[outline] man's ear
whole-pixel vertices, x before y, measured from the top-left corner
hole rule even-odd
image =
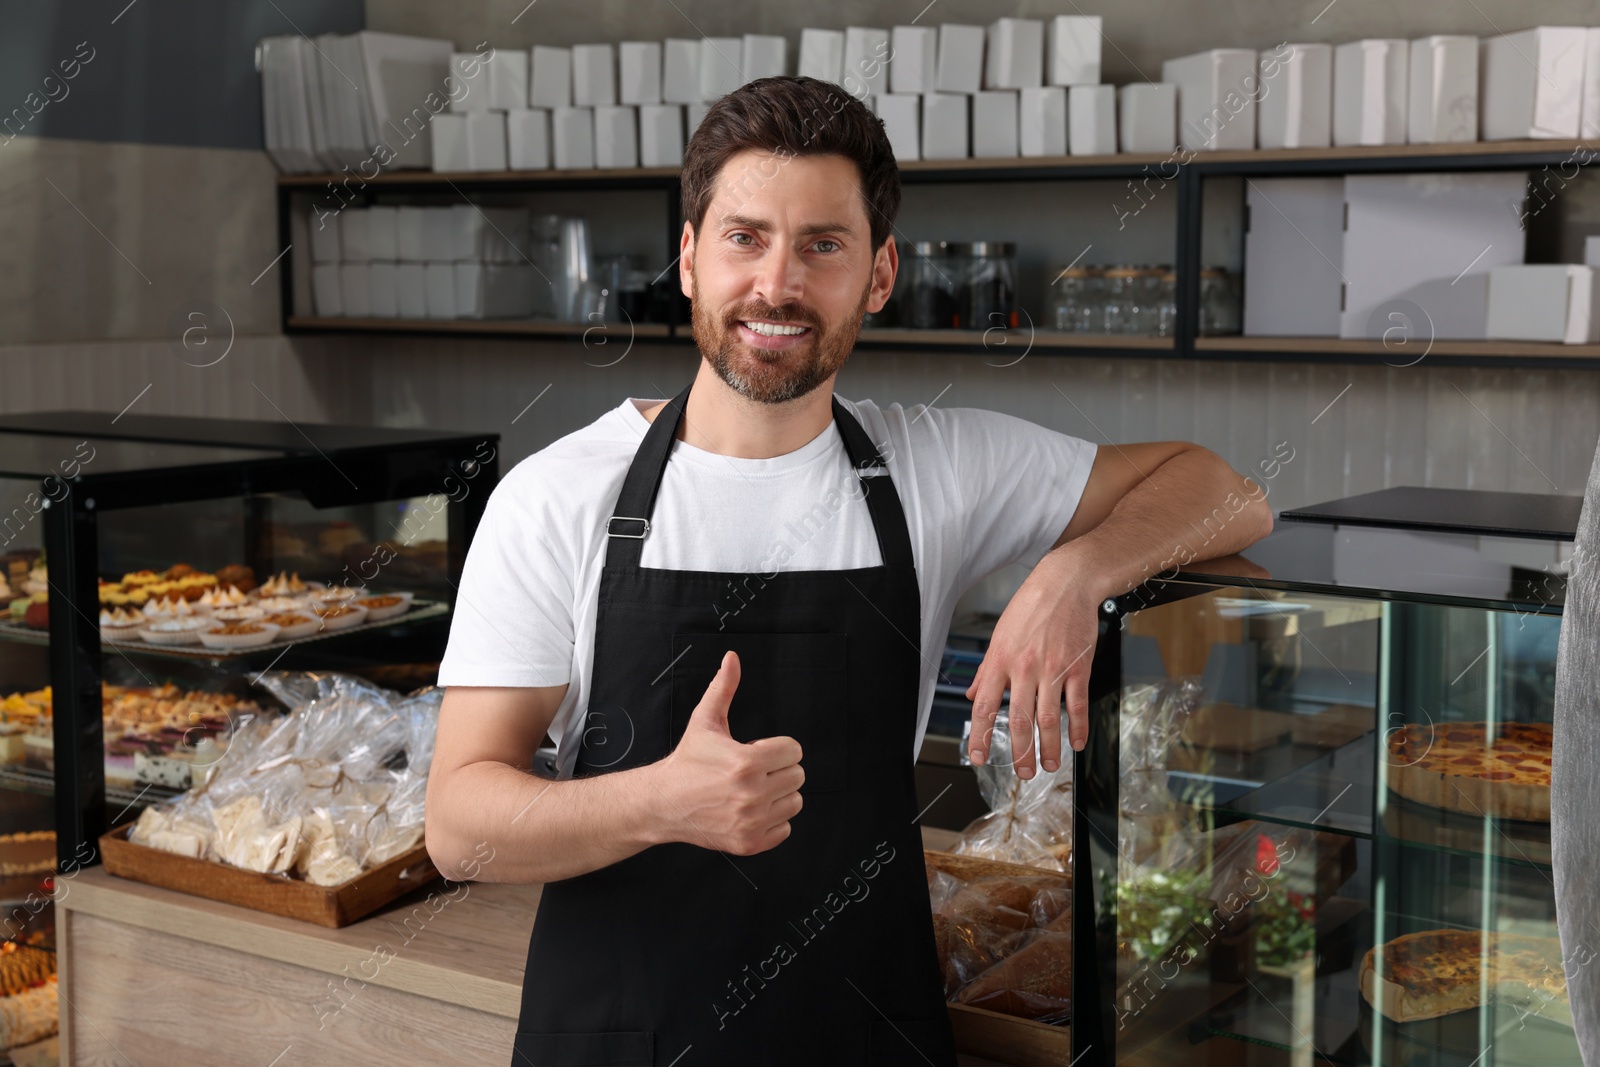
[[[686,297],[692,298],[693,286],[693,267],[695,238],[693,225],[685,220],[680,240],[680,254],[678,262],[681,292]]]
[[[866,309],[870,313],[876,313],[886,305],[893,290],[898,271],[898,256],[895,238],[891,234],[874,254],[872,279]]]

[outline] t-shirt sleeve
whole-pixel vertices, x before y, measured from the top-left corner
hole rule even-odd
[[[446,649],[439,671],[440,686],[544,687],[570,683],[576,627],[573,616],[575,566],[562,560],[562,543],[555,535],[537,477],[504,479],[491,494],[465,560]]]
[[[1010,563],[1034,566],[1050,549],[1070,521],[1084,492],[1098,448],[1095,444],[1004,413],[974,407],[928,410],[941,432],[961,495],[962,559],[957,588],[964,589]]]

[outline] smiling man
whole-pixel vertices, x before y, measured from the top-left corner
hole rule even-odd
[[[973,685],[973,758],[981,762],[1006,692],[1020,775],[1061,765],[1063,704],[1073,749],[1087,738],[1086,685],[1100,602],[1182,559],[1234,553],[1271,528],[1263,492],[1205,449],[1177,442],[1097,446],[995,411],[847,401],[832,392],[867,313],[885,306],[899,266],[892,236],[900,178],[880,120],[834,85],[800,77],[754,81],[713,104],[685,152],[680,272],[702,361],[692,382],[671,400],[631,399],[518,464],[493,492],[466,563],[440,683],[446,686],[429,786],[426,845],[439,868],[502,882],[545,882],[528,955],[515,1064],[954,1065],[955,1057],[935,948],[912,776],[956,599],[989,572],[1018,561],[1033,569],[1004,612]],[[536,778],[527,768],[546,732],[557,742],[557,779]]]

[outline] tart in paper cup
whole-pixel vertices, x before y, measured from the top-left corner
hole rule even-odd
[[[141,640],[142,632],[146,625],[142,623],[130,624],[132,625],[112,626],[101,625],[100,629],[101,641],[116,644],[134,642]]]
[[[330,632],[349,628],[359,625],[366,620],[367,609],[352,604],[325,604],[313,608],[313,613],[319,618],[322,632]]]
[[[367,612],[366,621],[374,622],[398,616],[409,610],[414,594],[410,592],[378,593],[362,597],[354,601],[355,605],[365,608]]]
[[[274,624],[258,620],[237,622],[221,628],[201,632],[198,636],[201,644],[209,648],[230,650],[261,646],[271,642],[277,638],[279,627]]]
[[[307,609],[302,608],[295,610],[286,610],[267,615],[261,621],[278,626],[276,638],[280,640],[293,640],[313,634],[323,627],[321,620]]]
[[[334,604],[349,604],[368,593],[367,589],[347,586],[323,586],[314,588],[307,593],[311,603],[315,605]]]
[[[209,616],[211,621],[223,623],[234,623],[261,620],[267,613],[259,606],[237,606],[224,608],[220,607],[213,609]]]
[[[311,601],[303,595],[290,595],[286,594],[261,598],[252,606],[261,610],[269,615],[275,613],[288,612],[304,614],[310,614]]]
[[[192,617],[159,620],[143,627],[139,632],[142,639],[148,643],[160,645],[192,645],[198,643],[200,634],[217,624],[209,618],[200,618]]]

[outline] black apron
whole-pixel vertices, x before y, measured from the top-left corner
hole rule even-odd
[[[738,741],[787,734],[802,744],[803,806],[783,843],[761,854],[742,858],[686,843],[658,844],[606,868],[545,885],[532,935],[513,1059],[514,1067],[683,1067],[739,1065],[954,1067],[956,1058],[934,941],[915,794],[913,754],[921,664],[919,588],[904,515],[887,466],[858,422],[834,399],[833,414],[872,517],[883,560],[880,566],[833,571],[787,571],[768,575],[641,568],[642,540],[690,391],[688,387],[657,415],[635,455],[611,520],[599,595],[592,690],[575,775],[580,777],[647,765],[670,754],[728,648],[740,656],[741,680],[729,710],[730,731]]]

